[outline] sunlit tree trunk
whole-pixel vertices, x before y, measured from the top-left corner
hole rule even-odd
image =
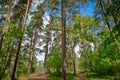
[[[18,58],[20,51],[21,46],[24,33],[24,29],[26,24],[26,21],[28,14],[29,9],[31,5],[32,0],[28,0],[27,3],[26,10],[23,23],[22,26],[21,33],[21,37],[19,42],[18,43],[18,47],[16,53],[14,64],[13,73],[12,71],[12,76],[11,80],[15,80],[15,76],[17,64],[18,62]]]
[[[47,33],[46,42],[46,46],[45,54],[44,63],[44,68],[46,68],[46,64],[48,52],[49,40],[49,36],[50,30],[48,28]]]
[[[83,48],[83,53],[85,60],[85,71],[88,72],[89,61],[87,51],[86,42],[84,30],[82,24],[82,16],[80,14],[80,24],[81,30],[82,42],[81,40]]]
[[[2,34],[0,42],[0,52],[2,48],[2,45],[4,37],[5,30],[7,22],[9,15],[7,15],[6,18],[5,22],[4,20],[4,25]]]
[[[76,76],[76,65],[75,58],[76,60],[75,49],[75,42],[73,45],[72,36],[72,32],[70,30],[70,43],[72,52],[72,56],[73,68],[74,73]]]
[[[29,58],[28,69],[28,73],[32,73],[32,66],[34,58],[34,54],[36,45],[38,38],[38,34],[39,30],[38,25],[36,25],[35,30],[34,36],[33,43],[30,53]]]
[[[47,30],[46,43],[46,48],[45,53],[44,62],[43,66],[45,70],[45,74],[46,72],[46,64],[48,53],[49,47],[50,35],[50,26],[52,22],[52,10],[50,13],[50,17],[49,24]]]
[[[7,23],[8,20],[10,20],[10,16],[12,7],[12,0],[9,1],[8,13],[4,22],[4,24],[2,33],[0,43],[0,52],[2,48],[2,44],[4,39],[4,35]]]
[[[62,12],[61,11],[62,16],[62,20],[61,18],[62,26],[62,74],[63,80],[67,80],[67,75],[66,62],[66,0],[62,0],[62,4],[61,2],[62,8],[61,6]]]

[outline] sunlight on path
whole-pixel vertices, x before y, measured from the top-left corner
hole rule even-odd
[[[40,74],[31,74],[26,78],[20,78],[20,80],[50,80],[48,77],[48,75]]]
[[[46,74],[30,74],[29,76],[25,78],[26,77],[21,77],[20,80],[53,80],[47,77],[49,76]],[[88,80],[86,77],[81,74],[77,74],[78,77],[74,80]]]
[[[79,73],[79,74],[76,75],[79,77],[74,80],[88,80],[85,76]]]

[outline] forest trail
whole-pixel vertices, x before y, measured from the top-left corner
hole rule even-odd
[[[20,78],[20,80],[51,80],[49,79],[47,74],[30,74],[28,77],[24,78],[25,77]]]
[[[53,80],[49,78],[47,74],[30,74],[29,76],[25,78],[26,77],[21,77],[20,80]],[[88,80],[85,76],[81,74],[77,74],[77,78],[74,80]]]
[[[85,76],[80,73],[78,75],[77,73],[77,78],[74,80],[88,80]]]

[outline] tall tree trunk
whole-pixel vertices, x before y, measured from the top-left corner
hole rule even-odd
[[[21,46],[24,33],[24,29],[26,24],[26,20],[28,15],[29,9],[31,5],[32,0],[28,0],[27,3],[25,15],[23,24],[22,25],[22,29],[21,36],[18,46],[16,53],[15,62],[14,61],[14,66],[12,74],[12,76],[11,80],[15,80],[15,76],[17,64],[18,62],[18,58],[20,51]]]
[[[82,24],[82,16],[80,14],[80,23],[81,29],[82,41],[83,50],[83,54],[85,58],[85,71],[88,72],[89,61],[87,51],[86,42],[84,30]]]
[[[35,29],[34,40],[33,41],[33,45],[30,52],[29,58],[28,69],[28,73],[32,73],[32,66],[34,58],[34,53],[36,45],[38,38],[38,33],[39,29],[38,28],[38,24]]]
[[[12,51],[13,47],[13,40],[11,46],[8,46],[6,55],[5,59],[5,63],[3,69],[2,70],[4,74],[8,66],[11,66],[7,64],[9,64],[9,61],[11,61],[11,57],[12,57],[10,52]]]
[[[115,15],[113,13],[112,15],[115,25],[116,24],[117,26],[118,22],[118,21]],[[111,0],[107,0],[109,8],[112,4],[112,1]]]
[[[118,20],[116,16],[117,15],[112,14],[112,17],[114,21],[115,25],[118,25]],[[109,8],[112,4],[112,1],[111,0],[107,0]],[[115,28],[118,30],[118,34],[120,35],[120,28],[118,27]]]
[[[9,4],[8,13],[4,22],[4,24],[2,33],[0,43],[0,52],[2,48],[2,45],[4,37],[5,30],[7,23],[8,20],[10,20],[10,16],[12,7],[12,0],[10,0]]]
[[[115,35],[112,31],[111,26],[108,19],[106,18],[104,19],[106,24],[107,24],[109,30],[112,35],[115,42],[118,50],[120,54],[120,45],[118,41],[115,36]],[[97,0],[102,10],[102,14],[104,18],[105,16],[105,9],[103,4],[101,0]]]
[[[0,44],[0,52],[2,48],[2,45],[4,37],[5,30],[7,22],[9,15],[7,15],[6,18],[5,22],[4,20],[4,25],[1,37]]]
[[[76,66],[75,57],[76,59],[75,50],[75,42],[73,46],[72,36],[72,32],[70,30],[70,42],[72,53],[72,57],[73,67],[73,71],[76,76]]]
[[[62,0],[62,9],[61,7],[62,11],[61,13],[62,15],[62,20],[61,18],[62,22],[61,20],[62,24],[62,74],[63,80],[67,80],[67,75],[66,62],[66,0]]]
[[[46,64],[48,53],[49,48],[48,45],[49,47],[50,34],[50,26],[52,22],[52,11],[50,11],[50,16],[49,25],[47,30],[46,43],[46,48],[44,60],[44,65],[43,66],[45,70],[45,74],[46,72]]]
[[[45,70],[46,68],[46,64],[48,53],[49,40],[49,32],[50,34],[49,27],[47,31],[46,44],[46,48],[45,52],[44,65]]]

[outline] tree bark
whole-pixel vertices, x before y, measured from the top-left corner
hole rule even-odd
[[[73,46],[72,36],[72,32],[70,30],[70,42],[72,53],[73,58],[72,56],[73,67],[73,71],[76,76],[76,65],[75,58],[76,60],[75,49],[75,42]]]
[[[24,29],[26,24],[26,20],[28,15],[29,9],[31,5],[32,0],[28,0],[27,3],[25,15],[24,20],[22,26],[22,31],[21,29],[22,33],[21,31],[21,36],[18,46],[16,53],[15,62],[14,61],[14,66],[12,74],[11,80],[15,80],[15,76],[17,64],[18,62],[18,58],[20,51],[21,46],[24,33]]]
[[[61,17],[62,15],[62,20],[61,18],[62,22],[61,20],[62,24],[62,76],[63,80],[67,80],[67,76],[66,65],[66,0],[62,0],[62,5],[61,3],[62,7],[61,8],[62,10],[61,15],[62,13]]]
[[[10,0],[9,4],[8,13],[4,22],[3,30],[2,33],[0,43],[0,52],[1,52],[3,40],[4,40],[4,36],[5,30],[7,23],[7,22],[10,18],[11,11],[12,7],[12,0]]]
[[[28,69],[28,73],[32,73],[32,66],[34,58],[34,53],[36,45],[38,38],[38,33],[39,31],[38,24],[35,29],[34,39],[33,40],[33,44],[32,48],[30,52],[29,59]]]
[[[44,67],[46,70],[46,63],[48,54],[48,50],[49,40],[49,35],[50,31],[49,33],[49,27],[47,31],[46,44],[46,48],[44,61]]]
[[[50,18],[48,27],[47,31],[46,42],[46,48],[44,60],[44,65],[43,66],[45,70],[45,74],[46,72],[46,64],[48,53],[49,48],[48,45],[49,47],[50,35],[50,26],[52,22],[52,11],[50,11]]]
[[[5,20],[3,29],[1,38],[0,43],[0,52],[2,48],[2,45],[4,37],[5,30],[7,22],[9,15],[7,15],[6,18],[6,20]]]

